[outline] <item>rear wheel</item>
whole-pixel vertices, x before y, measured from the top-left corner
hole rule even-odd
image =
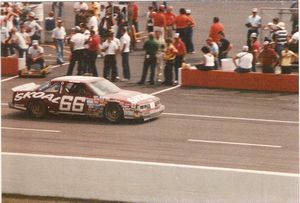
[[[41,118],[45,117],[45,116],[47,113],[47,108],[45,104],[41,101],[32,101],[28,106],[28,111],[30,115],[31,116],[35,118]]]
[[[121,106],[117,104],[113,104],[115,103],[111,104],[108,104],[106,108],[105,109],[105,117],[109,122],[116,123],[120,122],[124,117],[123,110]]]

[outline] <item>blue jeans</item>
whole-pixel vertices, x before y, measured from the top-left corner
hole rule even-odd
[[[122,53],[122,60],[123,72],[123,76],[124,78],[129,80],[130,78],[130,74],[129,59],[129,52],[125,52],[127,53]]]
[[[64,40],[57,39],[55,40],[56,42],[56,46],[57,58],[57,62],[60,63],[64,63],[64,51],[63,53],[64,49]]]

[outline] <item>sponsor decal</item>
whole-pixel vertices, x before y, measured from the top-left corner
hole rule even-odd
[[[42,99],[46,99],[53,103],[59,103],[59,99],[60,101],[61,97],[55,97],[55,95],[51,93],[49,94],[48,94],[44,92],[25,92],[27,93],[20,92],[22,93],[17,93],[14,98],[14,101],[21,101],[23,99],[38,98]]]

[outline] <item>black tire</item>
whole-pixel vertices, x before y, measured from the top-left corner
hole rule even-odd
[[[33,101],[29,103],[28,107],[28,111],[31,117],[36,118],[41,118],[45,117],[48,111],[47,110],[47,106],[41,101]]]
[[[122,107],[120,105],[113,103],[109,104],[108,104],[105,109],[104,113],[105,117],[109,122],[114,123],[119,123],[123,118],[124,120],[124,115]]]

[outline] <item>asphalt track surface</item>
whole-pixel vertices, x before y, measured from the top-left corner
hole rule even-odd
[[[30,118],[26,113],[17,110],[9,109],[7,103],[11,101],[12,94],[11,88],[25,83],[34,82],[40,84],[52,78],[64,75],[68,65],[56,66],[46,78],[33,78],[1,77],[1,115],[2,151],[6,152],[64,156],[88,157],[149,162],[192,165],[289,173],[299,173],[299,123],[298,94],[271,93],[265,92],[177,87],[171,88],[157,85],[151,86],[141,86],[136,84],[140,77],[143,58],[143,51],[134,51],[130,56],[130,62],[132,73],[132,80],[128,82],[116,82],[119,87],[151,94],[155,92],[167,108],[160,118],[143,123],[125,121],[116,125],[108,123],[104,120],[81,117],[51,115],[47,118],[39,120]],[[55,64],[55,53],[53,47],[45,46],[47,63]],[[103,59],[97,59],[98,74],[102,75]],[[187,60],[194,61],[198,59],[197,55],[187,55]],[[195,38],[195,44],[200,47],[201,41]],[[224,3],[223,10],[228,7]],[[119,64],[119,71],[121,76],[121,68]],[[69,49],[66,47],[66,55]],[[247,4],[249,8],[254,7]]]

